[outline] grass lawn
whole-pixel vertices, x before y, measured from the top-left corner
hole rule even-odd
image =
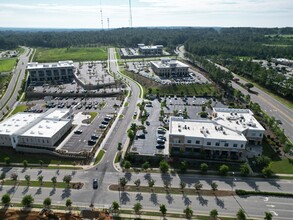
[[[107,49],[106,47],[102,47],[98,48],[92,47],[88,48],[88,47],[81,48],[77,47],[72,47],[70,48],[60,48],[50,49],[42,48],[38,48],[34,57],[34,61],[39,62],[55,62],[65,60],[72,60],[76,62],[79,61],[85,61],[102,60],[106,60],[108,57],[107,53]]]
[[[20,112],[24,112],[28,107],[25,105],[20,105],[16,107],[12,113],[12,115],[16,114]]]
[[[271,168],[274,173],[285,174],[293,174],[293,160],[287,159],[282,159],[284,160],[276,161],[272,161],[270,165]]]
[[[94,164],[98,164],[102,159],[105,153],[105,151],[104,150],[100,150],[97,156]]]
[[[0,72],[8,72],[12,71],[13,67],[15,66],[17,62],[17,58],[13,58],[9,59],[6,59],[0,60]]]
[[[90,122],[91,122],[95,119],[98,114],[97,112],[89,112],[90,117],[91,115]]]

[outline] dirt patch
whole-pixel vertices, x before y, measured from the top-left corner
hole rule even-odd
[[[151,188],[147,186],[142,186],[138,187],[134,186],[126,186],[123,188],[116,184],[114,184],[109,186],[110,191],[117,191],[122,190],[120,191],[135,192],[155,193],[162,194],[181,194],[190,195],[209,196],[223,197],[226,196],[233,196],[237,194],[233,191],[223,190],[219,190],[213,191],[214,190],[203,189],[198,191],[194,190],[196,189],[186,188],[183,190],[180,188],[176,188],[168,187],[170,188],[160,187],[155,187]]]
[[[105,211],[89,210],[78,212],[67,213],[55,211],[51,211],[47,212],[38,211],[26,210],[28,211],[20,210],[16,210],[11,208],[9,209],[1,209],[0,212],[0,219],[11,220],[41,220],[39,219],[46,220],[82,220],[82,219],[90,217],[89,219],[101,219],[110,220],[110,218],[107,212]]]
[[[16,210],[10,209],[6,210],[2,209],[1,211],[0,209],[0,219],[11,220],[37,220],[42,219],[47,220],[52,219],[52,220],[56,219],[67,220],[76,220],[83,219],[78,215],[80,214],[74,214],[53,212],[51,214],[45,215],[39,215],[39,212],[35,211],[30,211]]]

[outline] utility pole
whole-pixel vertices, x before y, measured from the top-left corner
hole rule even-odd
[[[102,6],[101,0],[100,1],[100,11],[101,21],[101,25],[102,29],[104,29],[103,24],[103,19]]]
[[[131,0],[129,0],[129,25],[131,29],[133,25],[132,22],[132,11]]]

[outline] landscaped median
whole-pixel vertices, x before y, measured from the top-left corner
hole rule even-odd
[[[235,195],[235,191],[223,190],[216,190],[202,189],[198,190],[190,188],[186,188],[170,187],[158,187],[140,186],[138,187],[134,185],[128,185],[123,187],[119,185],[115,184],[113,184],[109,186],[109,190],[114,191],[124,191],[131,192],[150,193],[166,194],[164,193],[173,194],[183,194],[190,195],[211,196],[215,196],[220,197],[227,196],[231,196]]]
[[[240,196],[249,195],[260,195],[269,196],[286,197],[293,198],[293,193],[274,192],[257,191],[249,191],[237,189],[236,188],[235,193]]]
[[[60,182],[52,183],[54,182],[43,181],[42,184],[38,181],[30,181],[29,183],[25,180],[16,180],[18,181],[10,180],[2,180],[2,181],[1,185],[14,186],[19,186],[36,187],[55,188],[63,188],[76,189],[80,189],[82,188],[84,184],[80,182],[72,182],[70,183]]]

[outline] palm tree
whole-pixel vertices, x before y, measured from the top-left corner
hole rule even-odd
[[[142,209],[142,205],[138,202],[139,203],[134,204],[133,211],[134,209],[135,214],[139,214],[141,209]]]
[[[271,215],[273,214],[269,212],[265,212],[265,216],[264,219],[267,220],[272,220],[273,215]]]
[[[150,164],[147,160],[146,162],[142,164],[142,169],[143,169],[147,172],[150,166]]]
[[[167,212],[167,209],[165,205],[163,204],[161,204],[160,207],[160,212],[161,212],[163,216],[165,216]]]
[[[216,220],[218,216],[218,211],[215,209],[214,209],[210,211],[210,216],[211,218]]]
[[[184,188],[186,187],[186,183],[182,181],[181,180],[180,185],[181,191],[184,192]]]
[[[141,183],[140,179],[136,179],[138,180],[134,181],[135,186],[136,184],[137,190],[139,188]]]
[[[71,199],[67,199],[66,202],[66,204],[65,204],[68,210],[69,209],[71,211],[72,202]]]
[[[118,212],[120,207],[118,203],[119,202],[113,201],[112,206],[114,212],[117,213]]]
[[[186,218],[190,219],[192,217],[193,213],[193,211],[188,207],[182,211],[185,213],[186,217]]]
[[[65,175],[63,178],[63,182],[65,182],[66,183],[68,188],[69,188],[69,185],[72,179],[71,175]]]
[[[21,202],[24,207],[29,207],[33,204],[34,200],[34,198],[30,195],[25,195],[22,199],[22,201]]]
[[[6,206],[10,204],[11,199],[10,195],[6,193],[6,194],[3,195],[1,199],[1,202]]]
[[[196,182],[194,186],[197,192],[202,189],[203,186],[198,180],[197,184]]]
[[[29,186],[31,178],[30,175],[25,175],[25,179],[27,182],[28,187]]]
[[[41,187],[43,184],[43,176],[41,174],[39,177],[38,175],[38,180],[40,184]]]
[[[42,169],[44,162],[41,160],[39,160],[39,163]]]
[[[168,188],[171,187],[171,182],[166,180],[164,182],[165,191],[166,190],[170,189]]]
[[[11,179],[15,182],[15,185],[18,178],[18,175],[16,173],[12,173],[11,175]]]
[[[151,179],[149,179],[148,182],[149,187],[153,190],[153,186],[155,185],[155,180]]]
[[[44,199],[43,203],[44,207],[49,209],[51,205],[52,202],[50,197],[48,197]]]
[[[26,169],[28,165],[28,161],[27,160],[23,160],[23,165],[25,169]]]
[[[128,181],[127,181],[125,177],[122,177],[121,179],[120,177],[119,184],[122,188],[123,190],[126,185]]]
[[[239,209],[236,215],[237,219],[238,220],[246,220],[246,216],[244,210],[243,209]]]
[[[219,185],[215,182],[212,182],[211,185],[212,190],[215,192],[217,190],[218,186]]]
[[[51,180],[53,184],[54,188],[55,188],[57,181],[57,180],[56,176],[55,176],[51,178]]]

